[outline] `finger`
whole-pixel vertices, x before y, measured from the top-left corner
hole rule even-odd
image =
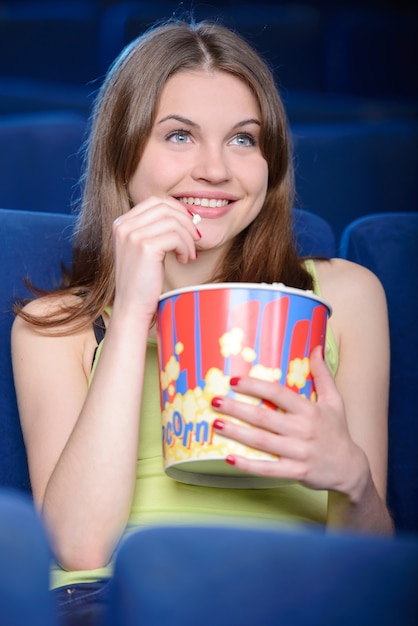
[[[247,397],[241,396],[237,399],[233,399],[226,396],[224,397],[215,397],[212,401],[212,407],[218,412],[238,419],[248,424],[273,433],[286,435],[290,434],[293,429],[290,423],[293,418],[277,409],[267,408],[262,405],[256,405]]]
[[[194,240],[198,241],[202,237],[195,221],[195,214],[186,206],[176,199],[171,197],[166,198],[150,197],[132,208],[129,212],[124,214],[123,219],[127,221],[139,215],[143,215],[152,221],[163,220],[171,215],[175,215],[180,222],[188,229]]]
[[[230,384],[234,391],[238,393],[247,395],[267,401],[271,403],[276,407],[286,412],[297,413],[303,410],[303,405],[308,401],[301,397],[294,391],[284,386],[277,382],[266,381],[255,377],[244,376],[239,378],[231,378]]]
[[[183,224],[173,212],[161,209],[155,210],[150,209],[148,213],[152,213],[151,217],[147,212],[142,213],[133,218],[125,219],[125,216],[119,218],[114,226],[114,238],[123,246],[131,244],[138,250],[142,250],[147,257],[162,253],[174,252],[179,262],[184,263],[196,258],[196,243],[194,239],[196,236],[190,224],[190,219],[182,214]]]
[[[235,420],[225,419],[218,419],[214,420],[213,425],[214,430],[217,434],[263,452],[295,459],[303,459],[306,455],[306,442],[296,437],[284,436],[281,433],[262,427],[243,425],[240,417],[241,424]],[[285,416],[290,423],[293,417]]]
[[[327,365],[323,357],[323,350],[321,346],[317,346],[313,350],[310,357],[310,366],[317,396],[318,402],[326,402],[335,399],[337,395],[336,385],[332,374]]]
[[[244,472],[256,475],[294,481],[298,481],[303,480],[304,476],[303,469],[300,463],[283,457],[279,457],[268,460],[261,460],[249,459],[245,457],[237,455],[229,455],[226,459],[227,463]]]

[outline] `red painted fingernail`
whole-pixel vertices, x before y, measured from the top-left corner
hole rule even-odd
[[[212,398],[211,403],[213,407],[218,408],[222,405],[223,399],[220,397],[216,397],[216,396]]]
[[[233,386],[237,386],[240,380],[240,377],[231,377],[230,380],[230,385]]]
[[[213,423],[213,428],[217,430],[223,430],[225,423],[223,420],[216,419]]]
[[[199,238],[202,238],[202,236],[200,232],[197,228],[196,226],[196,231],[199,236]]]
[[[236,463],[235,457],[228,455],[225,459],[226,462],[231,465],[235,465]]]
[[[188,213],[191,217],[194,217],[195,214],[193,212],[187,208],[186,209]]]

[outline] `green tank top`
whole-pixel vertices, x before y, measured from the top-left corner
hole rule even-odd
[[[259,489],[227,489],[195,486],[181,483],[166,476],[163,470],[160,413],[160,401],[157,346],[156,341],[148,340],[143,398],[142,402],[136,485],[129,521],[124,537],[141,528],[158,525],[191,524],[249,525],[253,527],[268,527],[283,528],[289,525],[293,528],[307,525],[324,526],[326,521],[327,503],[327,492],[311,490],[296,483],[289,483],[279,487]],[[52,587],[66,586],[81,582],[88,582],[112,576],[112,561],[107,567],[95,570],[67,572],[55,565],[52,570]],[[330,369],[335,374],[338,363],[338,351],[332,331],[328,323],[325,354]],[[307,268],[314,277],[316,294],[320,296],[314,263],[307,261]],[[91,376],[92,377],[99,358],[103,341],[98,348]]]

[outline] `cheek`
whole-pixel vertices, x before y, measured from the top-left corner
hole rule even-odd
[[[248,175],[247,182],[249,191],[254,198],[255,209],[260,209],[267,193],[268,185],[268,167],[266,162],[264,159],[260,162],[254,163],[253,167],[248,170]]]
[[[260,154],[254,156],[243,163],[240,163],[238,167],[243,183],[247,188],[248,192],[255,196],[266,193],[268,184],[268,165],[266,160]]]
[[[178,180],[180,176],[179,171],[181,168],[178,159],[169,159],[158,156],[151,158],[147,157],[143,157],[129,185],[130,195],[135,204],[139,203],[151,196],[165,196],[170,193],[171,188]]]
[[[260,168],[261,192],[264,196],[266,195],[268,187],[268,180],[269,176],[268,167],[267,161],[263,159],[261,165],[260,163]]]
[[[147,162],[141,162],[134,174],[129,184],[129,191],[130,197],[135,204],[137,204],[150,196],[155,194],[155,187],[156,181],[154,180],[155,176],[155,165],[152,167],[147,167]]]

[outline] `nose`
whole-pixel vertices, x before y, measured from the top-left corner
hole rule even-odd
[[[228,147],[209,144],[199,146],[198,156],[192,171],[192,175],[195,180],[200,180],[216,184],[229,180],[231,176],[230,169],[226,152],[227,148]]]

